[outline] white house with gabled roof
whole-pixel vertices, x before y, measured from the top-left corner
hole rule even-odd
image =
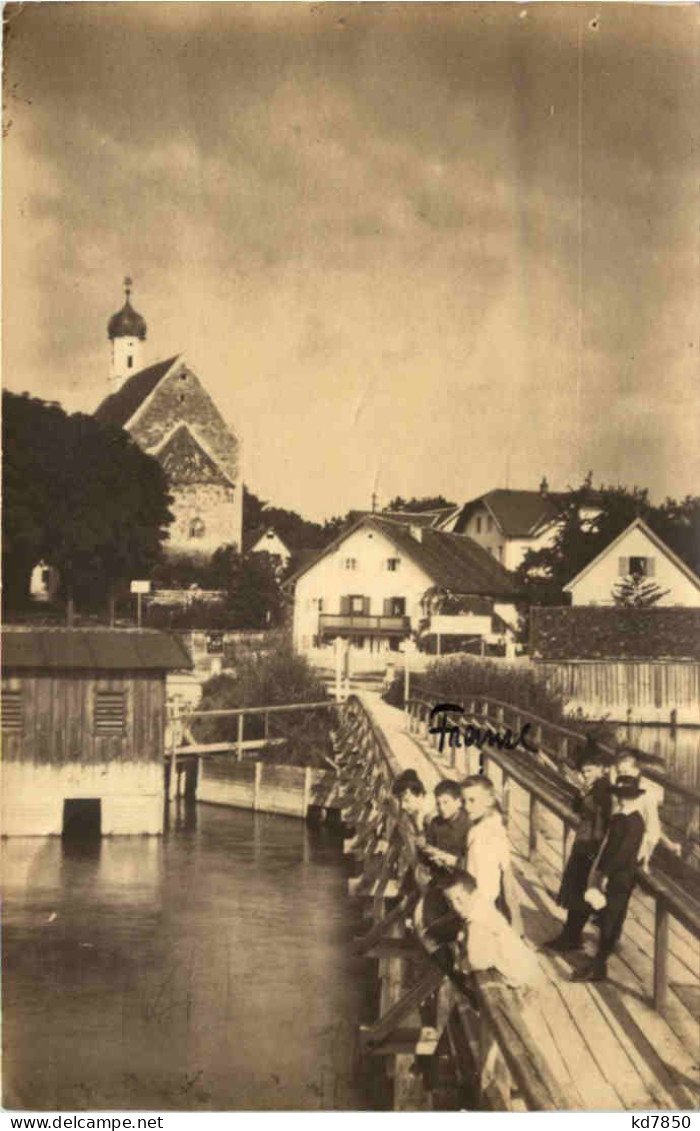
[[[511,576],[493,557],[468,537],[440,532],[417,523],[399,522],[385,515],[364,515],[291,577],[285,587],[294,592],[293,638],[296,650],[324,666],[332,666],[333,643],[338,637],[348,641],[353,653],[352,668],[381,668],[408,637],[421,631],[425,637],[440,637],[447,647],[448,639],[471,643],[483,639],[490,642],[508,635],[517,622],[514,603],[518,595]],[[460,599],[464,610],[457,616],[430,616],[423,599],[427,592],[436,588]]]
[[[657,535],[647,525],[641,518],[637,518],[563,588],[571,594],[572,605],[614,605],[613,587],[624,578],[637,576],[653,582],[665,593],[656,603],[656,607],[673,606],[700,608],[700,577]]]

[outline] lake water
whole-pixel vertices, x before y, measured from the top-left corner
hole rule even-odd
[[[4,843],[4,1104],[12,1108],[50,1109],[277,1110],[359,1109],[367,1106],[356,1069],[356,1034],[369,994],[366,963],[352,956],[350,942],[359,929],[356,909],[347,896],[340,840],[328,830],[312,831],[297,820],[198,805],[163,838],[115,838],[70,847],[57,838],[9,840]]]
[[[674,780],[688,786],[700,789],[700,727],[679,727],[672,729],[667,726],[633,726],[620,725],[616,732],[617,742],[628,743],[661,759],[663,763],[657,767],[667,773]]]

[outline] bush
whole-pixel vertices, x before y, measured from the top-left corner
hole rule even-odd
[[[532,668],[502,664],[461,656],[432,664],[422,673],[417,673],[411,677],[411,694],[416,697],[464,705],[466,700],[481,696],[504,702],[530,712],[550,723],[567,727],[611,746],[615,746],[615,727],[603,721],[589,720],[577,716],[574,720],[566,715],[566,698],[547,686]],[[385,702],[400,708],[404,708],[404,680],[402,675],[396,677],[384,696]]]
[[[202,710],[282,705],[330,701],[330,696],[307,661],[294,653],[288,639],[283,639],[274,651],[264,654],[239,653],[236,658],[236,675],[217,675],[204,685],[200,706]],[[271,762],[320,767],[328,764],[323,760],[331,755],[330,731],[332,720],[331,709],[269,716],[269,738],[286,738],[286,744],[257,750],[254,757]],[[196,719],[192,729],[198,742],[214,742],[235,741],[237,736],[237,717],[218,719]],[[262,715],[246,717],[244,739],[262,738],[264,734],[264,719]]]

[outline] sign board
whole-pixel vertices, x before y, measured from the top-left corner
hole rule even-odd
[[[133,594],[146,594],[150,592],[151,586],[151,582],[148,580],[132,580],[130,584],[130,592]]]
[[[206,644],[207,655],[219,655],[223,653],[224,649],[224,640],[222,632],[214,631],[207,633]]]

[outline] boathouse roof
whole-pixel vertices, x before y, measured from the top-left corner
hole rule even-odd
[[[192,667],[190,655],[179,637],[154,630],[94,628],[69,628],[5,626],[2,635],[2,665],[5,670],[25,669],[131,671],[139,670],[158,671],[188,669]]]

